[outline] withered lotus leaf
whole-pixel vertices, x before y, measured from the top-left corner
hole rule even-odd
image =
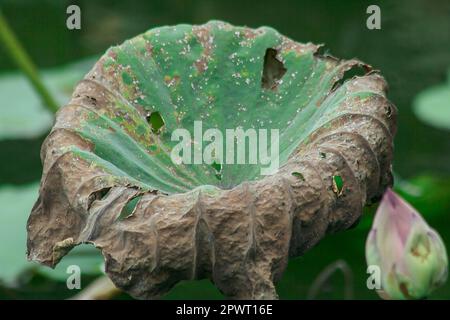
[[[181,280],[209,278],[227,297],[253,299],[277,298],[274,283],[281,277],[289,258],[301,255],[327,234],[346,229],[357,223],[365,204],[375,201],[392,182],[391,167],[396,109],[386,98],[386,83],[379,73],[358,60],[342,60],[318,53],[319,45],[297,43],[267,27],[252,29],[214,21],[199,26],[181,25],[153,29],[108,50],[75,88],[71,101],[58,112],[55,125],[42,146],[43,172],[39,197],[28,220],[28,258],[52,267],[76,245],[89,242],[101,250],[105,260],[106,272],[116,286],[138,298],[159,297]],[[260,164],[222,164],[219,176],[216,167],[209,164],[174,164],[169,151],[175,146],[170,134],[177,128],[185,128],[192,132],[196,120],[203,120],[203,129],[250,128],[279,129],[279,171],[266,177],[260,174]],[[345,72],[362,68],[362,74],[346,79]]]

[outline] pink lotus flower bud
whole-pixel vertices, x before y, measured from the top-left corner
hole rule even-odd
[[[419,299],[427,297],[433,290],[443,284],[447,280],[448,262],[446,250],[443,242],[438,233],[428,225],[421,215],[409,204],[389,188],[385,193],[377,211],[373,224],[366,243],[366,261],[369,266],[378,266],[381,273],[381,289],[379,293],[382,298],[397,299]]]

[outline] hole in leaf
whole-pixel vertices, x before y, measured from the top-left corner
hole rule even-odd
[[[384,108],[386,116],[389,118],[390,118],[392,114],[392,110],[391,106],[387,106]]]
[[[139,201],[141,200],[142,196],[143,195],[138,195],[140,196],[137,196],[128,201],[126,205],[122,208],[121,212],[117,220],[121,221],[132,215]]]
[[[344,72],[343,76],[333,84],[331,91],[335,90],[344,84],[347,80],[351,79],[356,76],[363,76],[367,74],[369,70],[368,68],[360,65],[356,65]]]
[[[97,104],[97,99],[95,97],[89,96],[87,94],[86,98],[91,102],[93,106],[96,106]]]
[[[151,112],[150,114],[146,116],[146,119],[152,130],[152,132],[157,133],[159,133],[162,129],[165,124],[165,123],[162,117],[159,112]]]
[[[339,175],[335,175],[332,177],[333,181],[333,192],[338,196],[342,194],[343,186],[344,188],[344,183],[342,177]]]
[[[281,79],[287,70],[284,65],[280,60],[277,59],[278,50],[271,48],[267,48],[264,58],[264,64],[262,78],[262,87],[265,89],[276,89]]]
[[[100,200],[104,199],[111,189],[110,187],[106,187],[108,188],[103,188],[94,192],[89,195],[88,202],[88,210],[89,210],[93,202],[97,200]]]
[[[303,175],[304,174],[302,174],[299,172],[292,172],[292,175],[298,178],[302,181],[305,181],[305,179]]]
[[[324,59],[325,58],[332,58],[337,59],[332,56],[330,51],[329,48],[326,47],[322,45],[320,45],[316,50],[314,53],[314,55],[315,57]]]
[[[216,172],[216,174],[215,175],[218,180],[221,180],[222,178],[222,171],[223,167],[221,163],[217,163],[215,160],[211,165]]]

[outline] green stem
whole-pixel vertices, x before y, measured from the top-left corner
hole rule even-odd
[[[38,73],[36,68],[28,55],[19,42],[8,24],[1,11],[0,12],[0,39],[10,56],[27,77],[41,98],[45,106],[52,112],[56,112],[58,109],[58,105],[44,84]]]

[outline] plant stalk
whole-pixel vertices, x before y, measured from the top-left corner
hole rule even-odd
[[[108,300],[113,298],[121,293],[121,290],[117,288],[107,276],[101,276],[95,280],[86,288],[70,299],[71,300]]]
[[[0,9],[0,39],[6,49],[7,52],[21,70],[26,76],[36,91],[40,96],[46,108],[53,113],[58,110],[58,105],[43,82],[35,66],[26,52],[19,42],[11,28],[9,26]]]

